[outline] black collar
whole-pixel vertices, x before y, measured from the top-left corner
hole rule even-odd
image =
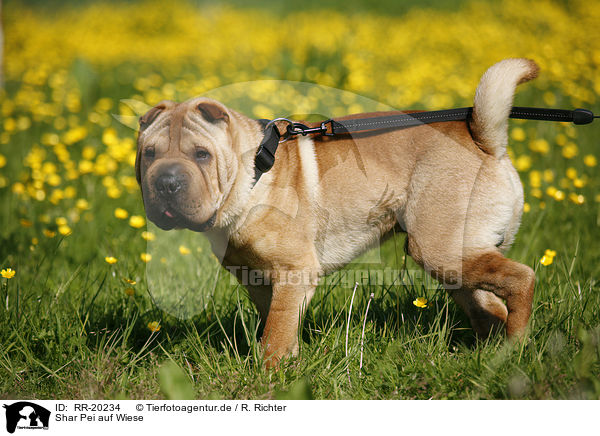
[[[264,172],[266,172],[270,170],[274,164],[275,160],[275,153],[277,149],[281,135],[278,129],[274,123],[269,126],[271,120],[265,119],[259,119],[258,121],[262,126],[264,133],[263,138],[257,150],[254,167],[255,174],[252,188],[256,184]]]

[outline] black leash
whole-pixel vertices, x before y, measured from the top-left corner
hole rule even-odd
[[[425,124],[452,121],[465,121],[471,118],[473,107],[462,108],[404,114],[405,113],[377,117],[341,120],[330,119],[322,122],[319,127],[309,127],[301,123],[294,122],[285,118],[279,118],[272,120],[258,120],[264,125],[264,136],[258,149],[255,159],[255,175],[254,184],[258,181],[262,174],[270,170],[274,164],[276,151],[279,143],[289,140],[292,136],[313,134],[328,136],[385,129],[393,129],[413,127]],[[594,119],[600,117],[585,109],[568,110],[524,107],[513,107],[508,118],[546,121],[569,122],[579,125],[592,123]],[[286,131],[283,136],[275,124],[278,121],[284,121],[288,123]]]

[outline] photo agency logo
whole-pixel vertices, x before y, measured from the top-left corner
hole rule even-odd
[[[16,429],[23,429],[30,430],[41,429],[48,430],[51,412],[45,408],[34,403],[22,401],[23,402],[17,402],[10,405],[4,405],[6,417],[6,429],[8,433],[14,433]]]

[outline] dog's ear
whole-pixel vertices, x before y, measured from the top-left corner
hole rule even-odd
[[[139,123],[140,127],[139,133],[146,129],[167,106],[162,102],[157,105],[151,109],[139,119]]]
[[[140,128],[138,134],[137,146],[137,150],[135,164],[135,169],[136,177],[138,184],[141,184],[141,156],[142,148],[140,142],[140,138],[145,129],[166,109],[166,105],[163,101],[151,109],[139,119]]]
[[[216,123],[218,121],[224,121],[229,124],[229,115],[224,108],[215,102],[202,102],[197,105],[197,109],[201,112],[204,118],[208,121],[212,123]]]
[[[137,183],[141,185],[141,158],[142,148],[140,142],[140,136],[138,135],[137,145],[137,149],[135,163],[135,171]]]
[[[137,149],[135,163],[135,169],[136,179],[139,185],[140,183],[141,185],[141,150],[139,138],[138,136]]]

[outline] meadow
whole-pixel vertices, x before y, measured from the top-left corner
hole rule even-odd
[[[334,116],[377,109],[437,109],[470,106],[478,80],[487,67],[506,57],[528,57],[540,64],[541,76],[518,89],[515,105],[571,109],[582,106],[600,114],[600,2],[528,0],[426,2],[417,8],[410,2],[383,2],[375,7],[363,0],[355,0],[342,10],[333,1],[309,2],[299,10],[290,1],[271,8],[270,3],[173,1],[166,8],[162,2],[145,0],[126,2],[67,2],[7,1],[3,7],[5,42],[4,85],[0,96],[0,398],[87,399],[163,398],[250,399],[280,398],[351,399],[600,399],[600,180],[598,173],[600,122],[586,126],[530,121],[510,121],[510,155],[523,181],[526,201],[521,228],[508,256],[535,268],[537,280],[530,332],[524,342],[510,345],[499,335],[477,343],[466,318],[436,282],[424,276],[403,252],[404,236],[399,235],[321,284],[305,316],[298,358],[284,362],[278,371],[265,371],[257,338],[261,335],[257,313],[242,287],[232,283],[202,239],[184,232],[164,234],[146,221],[134,170],[137,116],[162,99],[182,100],[199,95],[219,96],[253,118],[307,113]],[[399,271],[382,282],[370,278],[370,269]],[[356,271],[367,271],[354,289]]]

